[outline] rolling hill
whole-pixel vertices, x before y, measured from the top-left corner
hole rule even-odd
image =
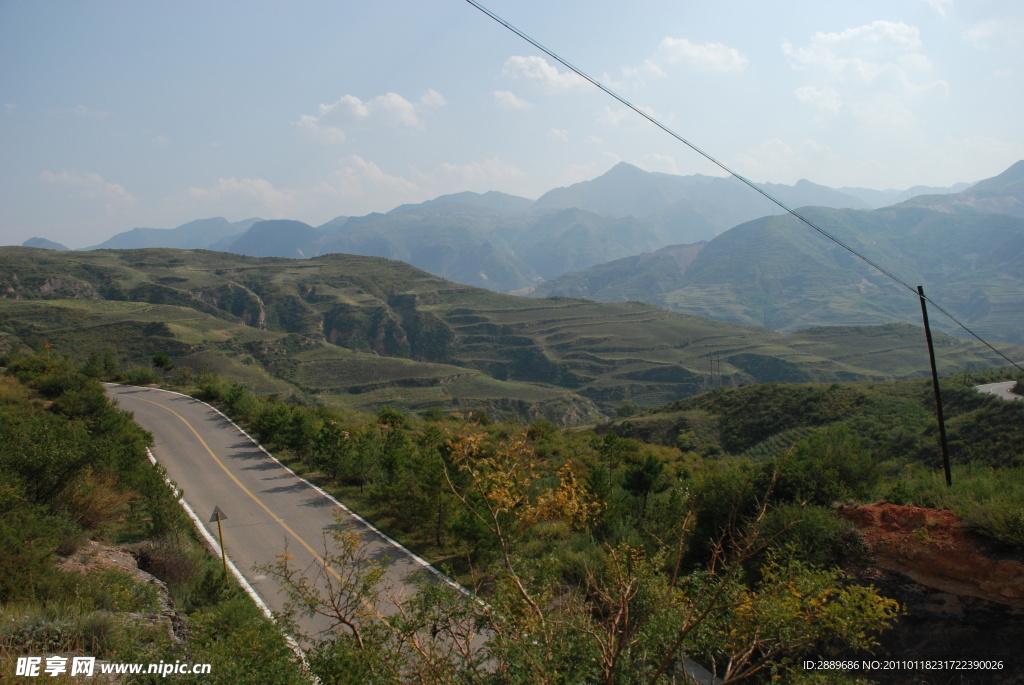
[[[179,368],[212,369],[231,379],[245,381],[260,390],[360,409],[392,404],[414,409],[432,406],[478,409],[520,418],[544,416],[561,423],[587,423],[613,411],[625,400],[647,407],[693,395],[715,384],[737,385],[771,381],[825,381],[897,378],[927,373],[922,331],[910,326],[813,329],[790,334],[670,312],[639,302],[601,303],[582,300],[520,298],[445,281],[401,262],[338,253],[305,260],[247,257],[214,252],[159,249],[117,251],[62,252],[16,247],[0,249],[0,345],[52,346],[54,353],[83,357],[93,350],[112,352],[124,362],[146,363],[155,352],[167,352]],[[940,336],[940,367],[946,371],[993,364],[993,355],[979,346]],[[712,377],[709,358],[719,361]]]

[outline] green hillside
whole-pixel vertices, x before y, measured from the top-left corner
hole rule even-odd
[[[691,261],[679,261],[672,254],[690,246],[679,246],[566,275],[536,290],[539,295],[571,295],[602,300],[638,299],[670,309],[788,332],[815,326],[855,326],[899,322],[918,324],[921,310],[915,293],[900,285],[791,216],[767,217],[737,226],[708,243]],[[908,204],[869,212],[812,208],[801,210],[812,222],[911,285],[923,285],[927,294],[987,339],[1024,343],[1024,303],[1019,296],[1024,286],[1024,220],[1006,215],[974,212],[946,213]],[[934,314],[933,324],[949,333],[958,332],[952,321]]]
[[[0,258],[0,343],[38,348],[50,343],[52,352],[83,360],[92,351],[111,352],[123,363],[148,364],[153,354],[168,353],[181,374],[211,370],[258,390],[360,409],[392,404],[418,409],[434,406],[487,411],[518,418],[546,417],[561,423],[587,423],[618,410],[624,401],[650,407],[700,393],[714,384],[738,385],[769,381],[829,381],[897,378],[927,373],[922,331],[908,326],[815,330],[783,335],[767,330],[669,312],[639,302],[599,303],[580,300],[518,298],[446,281],[399,262],[336,253],[309,260],[261,259],[212,252],[163,249],[63,253],[27,248],[2,248]],[[995,363],[992,354],[978,346],[939,336],[940,367],[947,372]],[[710,358],[717,361],[711,378]]]

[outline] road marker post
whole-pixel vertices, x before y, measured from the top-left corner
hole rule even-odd
[[[226,558],[226,552],[223,538],[223,534],[221,521],[228,518],[226,514],[216,505],[209,522],[217,521],[218,533],[221,550],[224,573],[226,580],[228,573]]]

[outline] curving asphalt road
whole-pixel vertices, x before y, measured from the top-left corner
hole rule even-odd
[[[1018,395],[1010,391],[1017,381],[1002,382],[975,386],[976,390],[982,393],[992,394],[1007,400],[1024,400],[1024,396]]]
[[[281,611],[286,600],[275,580],[255,570],[258,565],[273,563],[286,548],[301,569],[321,563],[325,547],[325,533],[337,524],[336,515],[360,531],[368,557],[388,560],[387,583],[400,590],[416,575],[436,570],[344,508],[338,502],[279,463],[236,426],[211,406],[181,394],[149,388],[104,384],[108,395],[123,409],[132,412],[137,423],[154,435],[153,455],[182,492],[183,497],[216,540],[218,524],[209,522],[216,506],[228,517],[222,521],[226,553],[272,611]],[[327,628],[325,619],[299,620],[304,631],[313,634]]]

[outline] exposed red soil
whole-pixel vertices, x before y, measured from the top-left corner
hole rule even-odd
[[[857,582],[874,585],[881,594],[898,600],[902,611],[895,627],[881,636],[879,646],[858,658],[902,660],[998,660],[1003,668],[988,671],[903,669],[898,671],[857,673],[872,682],[969,685],[990,683],[1021,685],[1024,681],[1024,564],[1017,560],[997,558],[952,512],[886,504],[841,509],[839,513],[858,526],[871,552],[871,560],[851,570]]]
[[[1024,564],[1014,560],[997,559],[986,553],[978,538],[966,530],[961,520],[951,512],[890,504],[879,504],[839,510],[841,515],[859,526],[876,564],[885,569],[901,573],[924,585],[957,595],[973,596],[1024,610]]]

